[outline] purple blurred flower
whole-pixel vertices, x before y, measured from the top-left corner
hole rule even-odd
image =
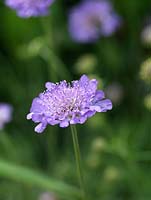
[[[7,123],[11,121],[12,117],[12,107],[8,104],[4,103],[0,103],[0,130],[4,128],[5,123]]]
[[[13,9],[17,11],[18,16],[25,18],[31,17],[34,16],[32,17],[47,15],[49,10],[49,6],[51,5],[54,0],[6,0],[6,5]]]
[[[109,99],[105,99],[104,92],[100,90],[97,90],[97,80],[95,79],[89,80],[87,76],[83,75],[80,80],[72,81],[71,84],[64,81],[55,84],[47,81],[46,86],[47,90],[43,93],[42,93],[37,97],[33,100],[30,112],[27,116],[27,119],[32,119],[34,122],[39,123],[34,130],[39,133],[43,132],[47,125],[54,125],[58,124],[62,127],[66,127],[70,124],[76,124],[78,123],[83,124],[88,118],[92,116],[97,112],[105,112],[112,109],[112,104]]]
[[[80,42],[93,42],[99,38],[101,36],[109,36],[113,34],[120,25],[121,23],[121,19],[114,11],[110,2],[105,0],[100,0],[102,1],[96,0],[86,0],[88,1],[84,1],[73,8],[71,9],[69,17],[69,31],[73,40]]]

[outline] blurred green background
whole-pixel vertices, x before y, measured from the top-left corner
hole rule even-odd
[[[113,0],[112,2],[116,11],[122,18],[122,26],[112,37],[106,38],[100,38],[100,40],[92,44],[80,44],[72,41],[67,29],[68,13],[71,7],[80,1],[72,0],[56,0],[51,9],[51,13],[48,17],[24,19],[17,17],[15,12],[5,6],[3,0],[0,4],[0,101],[10,103],[13,107],[13,118],[11,123],[7,124],[4,129],[0,131],[0,200],[53,200],[56,198],[58,200],[76,200],[76,194],[72,196],[78,186],[71,134],[69,128],[63,129],[56,126],[48,127],[44,133],[39,135],[34,132],[34,123],[26,120],[26,116],[29,111],[32,99],[44,90],[44,84],[48,81],[58,81],[65,79],[69,81],[77,79],[84,73],[99,80],[99,87],[105,91],[107,96],[112,99],[114,107],[111,112],[97,114],[83,125],[77,125],[84,169],[85,183],[89,198],[95,200],[151,200],[151,125],[150,121],[151,117],[151,84],[141,79],[141,69],[143,72],[143,67],[142,63],[151,56],[151,49],[149,45],[150,41],[142,39],[142,35],[143,29],[151,23],[151,0],[126,0],[128,1]],[[68,185],[72,185],[74,189],[59,185],[61,181]],[[43,178],[38,174],[44,174]],[[52,192],[56,197],[51,196]],[[146,75],[151,77],[151,73]],[[48,49],[51,44],[51,50]],[[71,196],[67,195],[71,192]]]

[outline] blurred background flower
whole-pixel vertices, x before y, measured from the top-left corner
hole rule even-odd
[[[90,74],[88,73],[93,73],[94,69],[95,70],[97,63],[97,59],[95,55],[91,54],[86,54],[82,55],[82,56],[78,58],[77,62],[75,64],[75,71],[80,74],[84,74],[86,73]]]
[[[5,125],[5,124],[10,122],[12,118],[12,106],[6,103],[0,103],[0,129],[3,129]]]
[[[151,24],[150,24],[146,26],[145,26],[141,34],[141,37],[143,44],[149,47],[151,46]]]
[[[45,193],[40,194],[38,200],[57,200],[55,196],[54,195],[54,194],[47,192],[43,192]]]
[[[113,166],[110,166],[106,168],[104,172],[104,177],[105,181],[109,182],[107,183],[112,182],[118,180],[120,178],[121,178],[120,170]]]
[[[6,5],[13,9],[14,10],[16,10],[18,16],[23,17],[23,18],[34,17],[46,15],[49,13],[49,7],[52,3],[55,0],[4,0],[6,1]]]
[[[151,94],[148,94],[144,99],[144,104],[147,109],[151,111]]]
[[[92,142],[91,147],[92,147],[92,151],[97,152],[102,152],[100,151],[105,150],[107,144],[106,143],[105,139],[101,137],[99,137],[95,138]]]
[[[124,92],[123,88],[121,84],[116,82],[111,83],[109,86],[106,87],[105,92],[107,97],[110,98],[115,105],[119,104],[122,100],[124,93]]]
[[[103,1],[95,0],[87,0],[89,1],[84,1],[72,8],[69,15],[69,31],[73,40],[80,42],[93,42],[98,39],[99,39],[100,36],[103,36],[107,37],[113,34],[119,27],[121,23],[121,19],[120,18],[114,11],[110,2],[102,0]]]
[[[142,63],[140,70],[140,77],[143,81],[147,83],[151,83],[151,58],[148,59]]]

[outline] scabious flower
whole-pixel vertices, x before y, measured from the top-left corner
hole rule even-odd
[[[12,107],[8,104],[4,103],[0,103],[0,130],[2,130],[3,129],[5,124],[11,121],[12,117]]]
[[[49,82],[46,83],[46,90],[33,100],[30,112],[27,116],[27,119],[32,119],[36,123],[40,123],[35,127],[35,131],[39,133],[43,132],[47,125],[54,125],[58,124],[62,127],[67,127],[71,124],[83,124],[86,120],[92,116],[97,112],[105,112],[112,109],[112,104],[109,99],[105,99],[104,92],[100,90],[97,90],[97,80],[95,79],[90,80],[85,74],[78,80],[74,81],[70,84],[65,81],[60,81],[62,82],[56,84]]]
[[[6,5],[15,10],[16,10],[18,16],[25,18],[31,17],[35,17],[40,16],[47,15],[49,10],[49,6],[51,5],[54,0],[6,0]]]
[[[77,41],[78,42],[93,42],[97,40],[100,36],[104,36],[106,37],[112,35],[120,25],[121,24],[121,20],[119,16],[115,13],[110,2],[105,0],[100,0],[102,1],[96,0],[86,0],[88,1],[84,1],[81,3],[72,8],[69,15],[69,31],[73,40]]]

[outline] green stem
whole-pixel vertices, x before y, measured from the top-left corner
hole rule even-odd
[[[77,171],[79,179],[80,186],[81,190],[82,199],[84,200],[86,199],[84,185],[84,180],[82,171],[81,162],[81,157],[79,144],[78,139],[77,131],[75,125],[71,125],[70,128],[71,126],[71,130],[73,142],[75,157],[76,161]]]
[[[53,37],[52,26],[52,22],[51,18],[47,17],[44,17],[40,19],[41,24],[43,31],[44,32],[46,41],[50,49],[54,49],[55,46],[54,45]]]
[[[48,72],[50,75],[50,77],[51,81],[55,81],[59,78],[70,78],[71,76],[71,75],[66,67],[62,61],[56,54],[56,48],[54,42],[54,35],[52,29],[52,20],[50,18],[46,17],[45,17],[40,20],[45,36],[45,42],[46,42],[45,46],[46,47],[41,50],[41,55],[40,55],[48,64],[49,65]]]
[[[46,17],[45,17],[41,19],[40,22],[41,23],[45,38],[45,43],[47,44],[44,44],[48,47],[47,51],[44,52],[44,55],[41,56],[47,59],[46,60],[48,64],[48,70],[49,76],[51,81],[56,81],[57,79],[56,71],[57,69],[56,62],[55,64],[54,60],[50,54],[51,50],[52,52],[54,51],[54,47],[53,36],[51,22],[50,18]],[[50,48],[50,52],[49,50]]]

